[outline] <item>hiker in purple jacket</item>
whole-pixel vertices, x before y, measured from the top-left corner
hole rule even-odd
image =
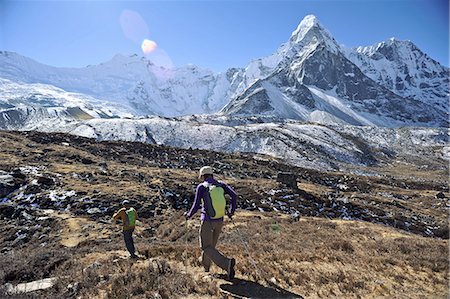
[[[199,178],[205,181],[198,185],[196,191],[195,199],[191,209],[185,215],[188,220],[201,208],[200,244],[202,249],[202,254],[201,261],[206,272],[209,272],[212,261],[221,268],[226,271],[228,279],[233,280],[235,273],[235,259],[226,257],[216,249],[217,242],[223,226],[223,217],[225,212],[231,220],[236,209],[236,205],[237,194],[228,185],[223,182],[215,180],[213,176],[213,169],[208,166],[200,168]],[[225,194],[228,194],[231,198],[229,209],[227,212],[225,210]]]

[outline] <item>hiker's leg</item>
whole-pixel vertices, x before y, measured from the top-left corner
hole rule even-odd
[[[213,241],[213,232],[211,226],[208,221],[204,221],[201,223],[200,232],[200,244],[202,251],[201,261],[205,271],[209,271],[211,264],[211,260],[205,253],[204,248],[211,246]]]
[[[213,228],[213,240],[212,245],[215,249],[218,242],[219,236],[220,236],[223,225],[223,221],[218,221],[214,223]]]
[[[130,231],[130,242],[131,240],[130,245],[132,253],[133,251],[132,255],[135,256],[136,254],[135,246],[134,245],[134,241],[133,237],[134,229],[133,229],[131,230]]]
[[[211,245],[204,248],[202,248],[205,254],[217,265],[224,270],[227,271],[230,260],[218,251],[215,247],[213,243],[213,242],[217,243],[217,241],[219,237],[223,223],[222,221],[210,221],[210,223],[212,230],[212,240]]]
[[[132,236],[133,230],[126,230],[128,231],[123,231],[124,239],[126,247],[130,254],[133,256],[135,255],[135,249],[133,240]]]
[[[235,275],[235,260],[231,258],[228,258],[222,255],[221,259],[217,262],[221,264],[220,265],[218,264],[221,268],[227,271],[227,276],[229,280],[230,280],[234,279]],[[214,249],[216,246],[223,227],[223,221],[219,221],[214,224],[213,237]]]

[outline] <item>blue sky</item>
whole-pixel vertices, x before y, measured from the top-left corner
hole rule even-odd
[[[221,72],[229,67],[243,67],[252,59],[268,55],[274,52],[278,46],[287,40],[305,15],[314,14],[341,44],[348,46],[370,45],[389,38],[409,39],[430,56],[445,65],[449,66],[449,0],[346,0],[250,1],[78,1],[0,0],[0,50],[14,51],[43,63],[58,66],[83,66],[107,61],[116,54],[142,54],[140,39],[146,38],[156,42],[159,47],[148,56],[161,64],[180,66],[191,63]]]

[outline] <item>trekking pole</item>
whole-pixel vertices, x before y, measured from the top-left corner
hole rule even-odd
[[[262,280],[264,280],[261,275],[261,271],[257,265],[256,261],[251,257],[249,248],[247,242],[245,242],[240,231],[237,227],[232,217],[230,217],[230,219],[233,225],[234,225],[237,232],[240,237],[241,242],[244,246],[244,248],[246,252],[248,257],[253,265],[254,266],[257,277],[258,277]]]
[[[186,218],[185,223],[185,246],[187,249],[188,245],[188,232],[189,230],[188,221]]]
[[[183,262],[185,266],[185,271],[187,275],[187,261],[188,239],[188,229],[189,231],[188,223],[188,219],[185,219],[185,247],[183,257]]]

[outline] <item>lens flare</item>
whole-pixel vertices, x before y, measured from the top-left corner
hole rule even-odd
[[[123,32],[126,37],[130,40],[138,44],[146,37],[149,36],[150,32],[147,24],[143,18],[140,14],[134,11],[130,10],[124,10],[119,17],[119,21]]]
[[[157,46],[156,42],[153,41],[148,39],[144,39],[142,43],[141,48],[144,54],[149,54],[154,51],[157,47]]]
[[[167,52],[159,47],[157,47],[154,51],[147,55],[145,56],[156,66],[161,67],[165,69],[171,69],[175,66],[174,65],[170,57]]]

